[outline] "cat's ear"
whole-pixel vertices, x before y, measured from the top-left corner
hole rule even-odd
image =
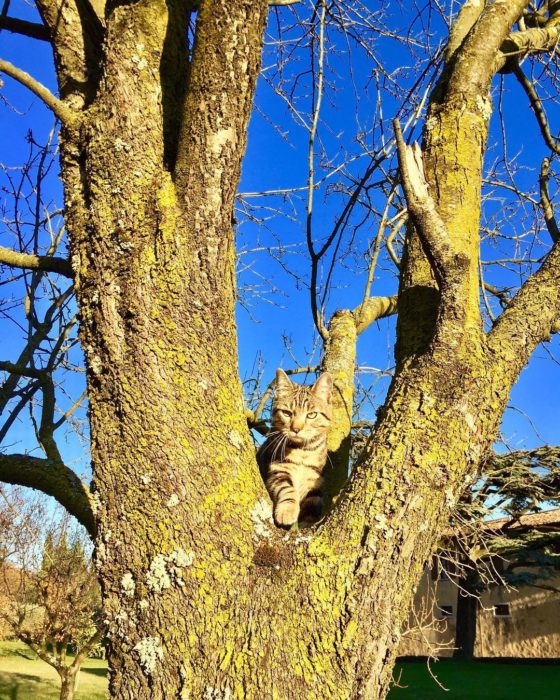
[[[292,390],[292,383],[286,373],[282,369],[278,368],[276,372],[276,392],[281,393]]]
[[[332,398],[332,393],[333,381],[332,376],[329,372],[324,372],[318,379],[313,386],[312,391],[314,395],[330,404]]]

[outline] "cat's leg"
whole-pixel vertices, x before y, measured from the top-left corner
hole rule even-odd
[[[299,503],[297,493],[291,476],[288,471],[280,470],[272,470],[266,484],[274,505],[273,514],[275,524],[279,527],[288,528],[298,521],[299,511]]]
[[[323,514],[323,493],[321,488],[315,487],[306,494],[300,505],[299,523],[304,525],[308,524],[312,524],[320,520]]]

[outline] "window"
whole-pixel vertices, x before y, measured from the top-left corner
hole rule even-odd
[[[510,604],[495,604],[493,610],[494,608],[494,617],[511,617],[510,608]]]
[[[453,617],[454,612],[452,605],[442,605],[437,607],[436,614],[436,619],[441,620],[447,619]]]

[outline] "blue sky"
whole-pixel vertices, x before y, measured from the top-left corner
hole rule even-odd
[[[304,193],[287,204],[282,197],[250,199],[281,212],[258,211],[267,220],[258,226],[239,214],[240,287],[244,302],[238,309],[241,378],[252,377],[258,356],[262,358],[264,387],[272,379],[277,366],[294,367],[294,359],[303,366],[320,360],[306,286],[309,275],[309,262],[305,247]],[[380,143],[372,57],[334,34],[329,38],[332,53],[328,75],[334,86],[325,96],[318,132],[329,162],[323,168],[317,158],[318,178],[349,157],[356,158],[347,169],[348,176],[360,176],[369,159],[361,154],[357,134],[363,133],[366,144],[378,148]],[[304,187],[307,175],[307,131],[298,124],[285,103],[264,79],[260,79],[240,188],[240,193]],[[555,357],[560,357],[559,339],[555,338],[545,348],[539,348],[511,394],[511,408],[506,411],[501,432],[511,448],[529,447],[545,443],[558,444],[560,366]],[[13,108],[0,104],[0,160],[9,167],[23,163],[28,147],[24,140],[29,128],[39,142],[44,142],[53,124],[52,116],[33,95],[6,76],[1,92]],[[504,82],[502,109],[508,128],[508,154],[517,156],[516,182],[524,185],[535,182],[535,173],[527,169],[547,153],[524,96],[509,75]],[[328,315],[338,308],[353,308],[360,302],[365,280],[364,253],[376,229],[378,218],[374,214],[357,228],[352,243],[350,230],[342,244],[348,255],[337,265],[327,307]],[[358,363],[373,369],[360,375],[365,387],[373,386],[369,414],[382,401],[393,362],[394,318],[376,323],[359,340]],[[4,32],[0,32],[0,56],[25,69],[51,89],[56,90],[49,45]],[[391,37],[376,37],[372,43],[383,57],[388,74],[402,66],[397,78],[401,87],[412,84],[423,59],[419,49],[404,49]],[[318,238],[328,231],[348,195],[332,191],[333,177],[315,194],[314,230]],[[519,211],[510,223],[502,222],[500,231],[504,238],[483,242],[483,253],[489,258],[501,257],[511,241],[508,237],[516,227],[524,225]],[[394,294],[398,280],[383,248],[379,272],[372,289],[374,295]],[[0,318],[3,342],[0,359],[14,359],[22,341],[13,322]],[[500,160],[501,146],[499,110],[495,107],[486,166]],[[30,426],[24,422],[16,425],[8,442],[25,446],[31,445]],[[488,205],[485,224],[512,199],[506,191],[495,191],[496,200]],[[303,77],[296,97],[303,114],[310,109],[310,81]],[[304,51],[296,51],[286,69],[286,77],[304,69],[308,60]],[[544,249],[528,234],[520,245],[520,253],[540,257]],[[60,446],[71,461],[83,454],[83,444],[70,438]],[[268,45],[263,62],[264,77],[275,73],[276,56]],[[382,113],[387,122],[398,110],[398,102],[387,94]],[[518,283],[516,267],[511,272],[497,271],[493,282]],[[33,10],[22,2],[13,2],[13,15],[33,19]],[[60,182],[53,176],[47,198],[61,204]],[[551,123],[560,125],[560,112],[554,103],[546,103]],[[372,190],[371,203],[377,209],[384,204],[380,190]],[[398,15],[385,19],[388,26],[400,27],[405,18]],[[0,244],[9,245],[14,242],[0,228]],[[433,43],[442,24],[432,19]],[[261,248],[285,248],[271,257]],[[80,380],[72,380],[71,394],[79,393]],[[290,39],[299,35],[295,26],[283,35]],[[357,226],[364,214],[357,212],[351,223]],[[497,79],[494,94],[498,105],[500,83]],[[276,20],[271,15],[271,32],[275,32]],[[257,295],[246,289],[259,284]],[[348,179],[339,181],[339,187],[348,186]],[[350,52],[353,63],[349,74]],[[376,133],[369,131],[376,122]]]

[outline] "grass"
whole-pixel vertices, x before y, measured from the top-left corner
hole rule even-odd
[[[431,669],[448,691],[441,689],[429,673],[425,662],[399,663],[395,670],[395,678],[399,678],[400,687],[393,687],[387,700],[476,700],[526,700],[533,697],[539,700],[557,700],[559,696],[560,680],[560,666],[513,663],[473,663],[454,661],[432,662]],[[18,642],[0,642],[0,700],[58,700],[60,686],[57,673],[23,644]],[[88,658],[82,667],[76,700],[104,700],[107,696],[106,661]]]
[[[60,689],[59,676],[53,668],[41,660],[23,643],[2,641],[0,645],[0,700],[58,700]],[[107,665],[104,660],[94,659],[87,659],[82,666],[77,692],[75,696],[76,700],[104,700],[108,697],[106,673]]]
[[[526,700],[531,697],[540,700],[555,700],[559,699],[560,677],[560,666],[516,663],[474,662],[452,660],[431,663],[430,668],[439,681],[448,691],[441,689],[431,675],[425,662],[407,662],[398,664],[394,672],[394,677],[402,687],[394,687],[389,694],[388,700],[465,700]]]

